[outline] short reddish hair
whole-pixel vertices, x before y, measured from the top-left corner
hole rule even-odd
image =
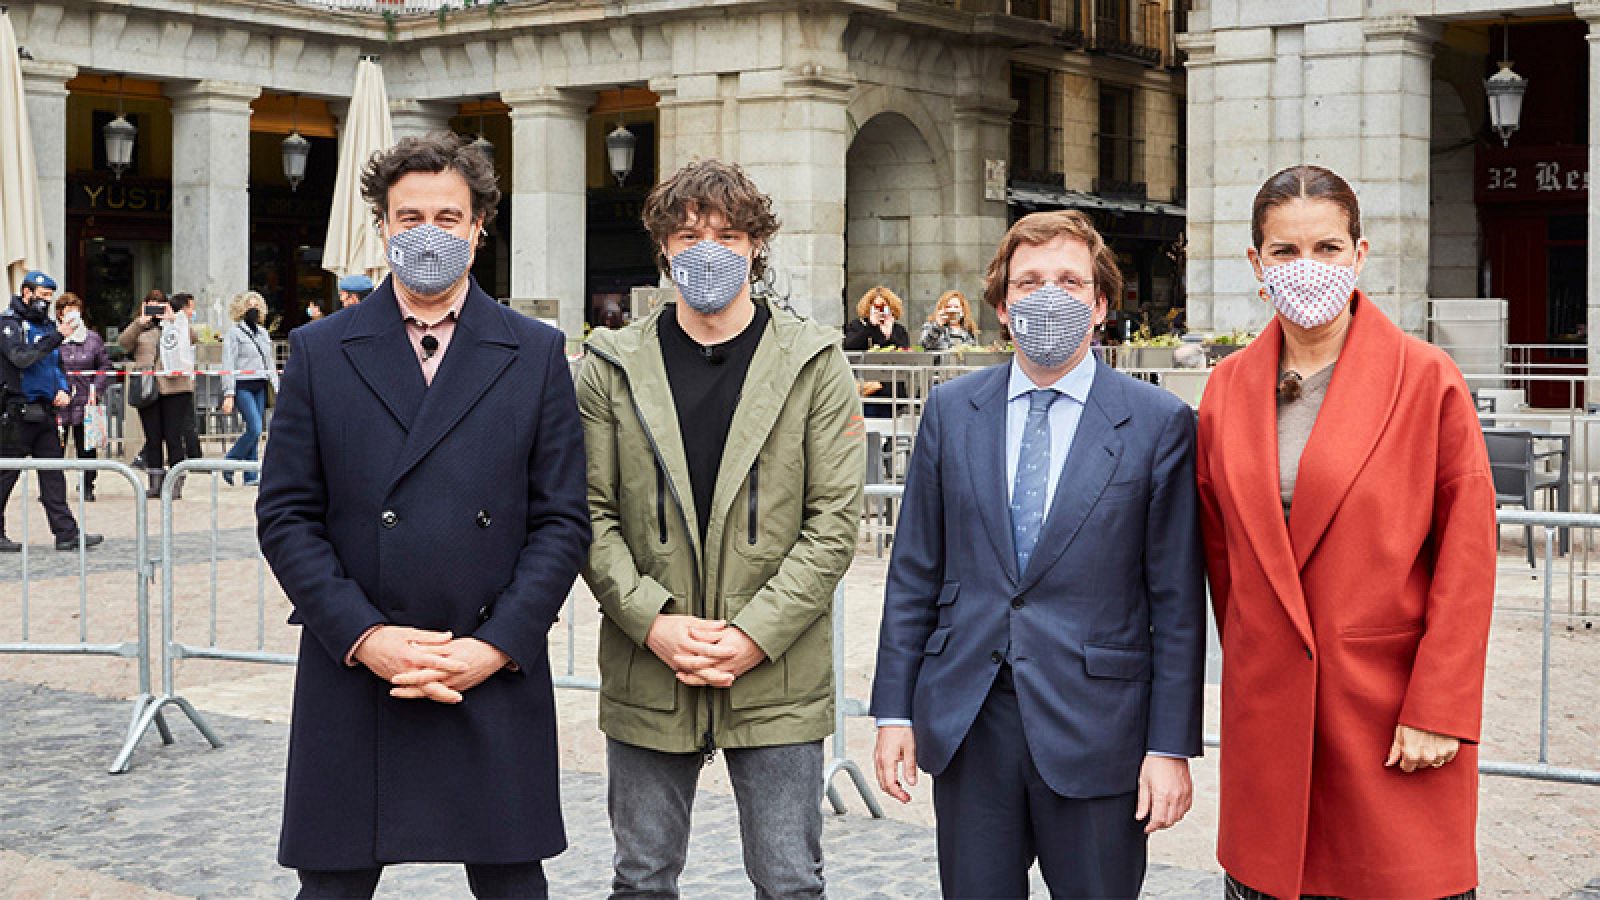
[[[1009,285],[1011,258],[1019,245],[1042,245],[1061,237],[1069,237],[1082,241],[1089,249],[1093,263],[1096,293],[1108,302],[1121,296],[1123,278],[1113,253],[1087,215],[1074,209],[1029,214],[1018,220],[1007,231],[988,266],[985,278],[984,301],[996,310],[1004,303]]]

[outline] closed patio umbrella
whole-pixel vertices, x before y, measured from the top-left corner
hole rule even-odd
[[[30,269],[48,269],[49,263],[37,174],[16,36],[8,14],[0,12],[0,135],[6,135],[0,142],[0,260],[7,268],[7,286],[12,294],[19,290],[22,279]],[[52,273],[59,279],[62,273]]]
[[[339,162],[323,257],[323,268],[338,276],[366,274],[378,282],[387,270],[383,243],[373,229],[371,214],[360,192],[360,174],[371,155],[392,145],[394,141],[382,70],[373,58],[363,58],[359,63],[348,113],[340,135]]]

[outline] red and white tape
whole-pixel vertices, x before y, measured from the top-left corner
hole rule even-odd
[[[268,370],[68,370],[65,374],[69,376],[91,377],[98,376],[139,375],[151,375],[163,377],[185,377],[230,375],[237,376],[268,376]]]

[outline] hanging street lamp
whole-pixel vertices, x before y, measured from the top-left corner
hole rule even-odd
[[[1499,62],[1499,71],[1486,79],[1484,83],[1488,99],[1491,127],[1502,139],[1503,146],[1509,146],[1509,137],[1519,129],[1522,104],[1529,80],[1513,71],[1509,51],[1509,16],[1507,16],[1503,31],[1503,57]]]

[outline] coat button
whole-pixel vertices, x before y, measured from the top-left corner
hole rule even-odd
[[[1000,664],[1004,662],[1004,654],[997,650],[991,653],[991,661],[996,664]]]
[[[384,510],[381,515],[381,519],[382,525],[386,528],[393,528],[398,524],[399,520],[397,513],[392,510]]]
[[[1025,601],[1020,597],[1015,597],[1010,602],[1011,609],[1020,609],[1024,607]]]
[[[487,510],[480,509],[476,515],[476,519],[477,525],[481,528],[488,528],[492,523],[492,518]]]

